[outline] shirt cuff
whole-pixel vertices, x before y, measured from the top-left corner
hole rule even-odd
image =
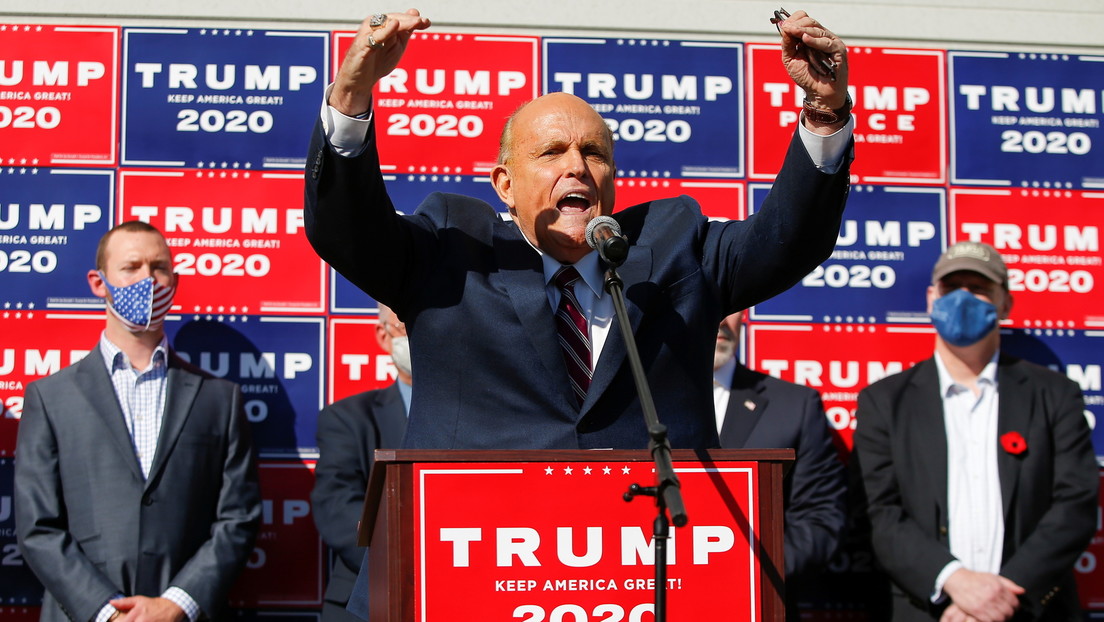
[[[951,560],[941,571],[937,576],[931,597],[930,598],[931,602],[936,604],[946,599],[946,594],[944,594],[943,589],[945,583],[953,573],[965,566],[958,560]]]
[[[855,123],[854,115],[850,117],[844,126],[830,135],[823,135],[810,131],[804,124],[804,113],[800,114],[798,125],[799,135],[813,163],[818,169],[827,174],[834,174],[839,170],[843,162],[844,153],[853,134]]]
[[[112,600],[125,597],[122,593],[117,593],[110,597],[109,602],[104,604],[93,619],[93,622],[106,622],[117,611],[115,607],[111,605],[110,600]]]
[[[321,109],[321,119],[326,137],[336,153],[345,157],[355,157],[361,154],[367,146],[367,133],[373,117],[371,109],[365,116],[350,117],[340,112],[328,104],[328,99],[334,85],[330,84],[325,91]]]
[[[181,588],[174,586],[170,586],[164,592],[161,597],[171,601],[179,606],[187,616],[190,622],[196,622],[200,612],[200,607],[192,597]]]

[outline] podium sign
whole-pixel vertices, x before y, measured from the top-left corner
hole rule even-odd
[[[366,510],[361,533],[372,528],[370,619],[427,622],[464,619],[458,608],[474,602],[480,618],[503,620],[627,620],[649,622],[654,619],[655,573],[652,531],[656,513],[654,498],[638,497],[628,504],[622,497],[632,483],[653,487],[657,478],[648,452],[610,451],[413,452],[377,451],[376,460],[388,474],[373,473]],[[674,619],[768,620],[781,615],[781,461],[793,456],[789,449],[772,452],[782,459],[772,465],[757,460],[764,452],[744,452],[742,460],[705,459],[688,451],[673,456],[690,522],[682,528],[672,528],[667,551],[667,610]],[[394,454],[418,456],[404,463],[392,463]],[[439,460],[420,460],[431,453]]]

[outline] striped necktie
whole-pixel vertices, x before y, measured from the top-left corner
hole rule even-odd
[[[571,384],[577,399],[577,406],[581,406],[586,396],[591,380],[591,347],[587,322],[580,309],[579,304],[574,292],[574,285],[581,277],[574,266],[565,266],[556,273],[552,280],[561,293],[556,315],[556,322],[559,339]]]

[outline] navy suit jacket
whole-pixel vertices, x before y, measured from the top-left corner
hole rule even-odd
[[[1016,456],[998,447],[998,468],[1004,512],[1005,536],[1000,573],[1026,589],[1020,599],[1023,611],[1014,619],[1081,620],[1072,567],[1095,533],[1099,476],[1079,386],[1059,373],[1009,356],[1001,356],[998,363],[998,437],[1014,430],[1024,437],[1028,449]],[[928,359],[907,370],[870,385],[859,394],[853,461],[858,460],[865,492],[875,555],[894,583],[893,620],[937,620],[941,610],[928,602],[938,574],[953,558],[949,548],[947,501],[947,439],[935,360]]]
[[[170,354],[163,423],[149,476],[145,480],[98,345],[82,361],[29,385],[19,427],[15,476],[16,528],[24,558],[47,589],[41,612],[42,621],[90,620],[113,594],[158,596],[172,584],[186,591],[209,617],[218,619],[234,580],[248,559],[261,517],[261,501],[248,424],[242,411],[242,396],[237,384],[213,377]]]
[[[795,448],[795,461],[784,480],[784,535],[785,573],[788,577],[823,568],[837,549],[846,520],[846,474],[832,441],[820,396],[814,389],[790,383],[750,369],[738,363],[733,374],[730,397],[720,435],[722,448]]]
[[[320,452],[315,471],[316,480],[311,495],[314,520],[320,534],[335,556],[325,596],[326,601],[342,607],[347,603],[366,549],[357,545],[357,526],[361,516],[369,474],[374,461],[375,448],[399,448],[407,423],[407,415],[397,383],[386,388],[357,394],[332,403],[320,412],[317,425],[317,440]]]
[[[384,186],[374,142],[357,158],[334,154],[318,121],[310,148],[306,173],[306,233],[319,255],[356,285],[393,309],[407,326],[419,388],[414,392],[404,447],[441,449],[644,448],[649,441],[629,368],[621,328],[611,328],[582,408],[575,405],[546,293],[542,262],[514,223],[505,221],[485,202],[460,195],[434,193],[410,216],[398,216]],[[832,253],[849,187],[848,166],[831,176],[816,169],[797,138],[762,210],[746,221],[710,222],[692,199],[685,196],[642,204],[614,213],[632,246],[619,273],[624,282],[629,317],[661,420],[668,426],[671,445],[677,448],[716,447],[718,442],[711,398],[711,363],[717,325],[722,317],[786,290]]]

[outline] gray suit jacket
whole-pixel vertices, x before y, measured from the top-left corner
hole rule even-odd
[[[213,378],[172,354],[169,361],[165,412],[158,445],[148,479],[144,479],[109,376],[97,346],[83,361],[29,385],[18,435],[15,474],[16,528],[23,556],[47,590],[40,619],[89,621],[113,594],[157,596],[171,584],[188,592],[208,616],[217,616],[251,549],[261,515],[260,496],[248,425],[243,415],[240,389],[231,382]]]

